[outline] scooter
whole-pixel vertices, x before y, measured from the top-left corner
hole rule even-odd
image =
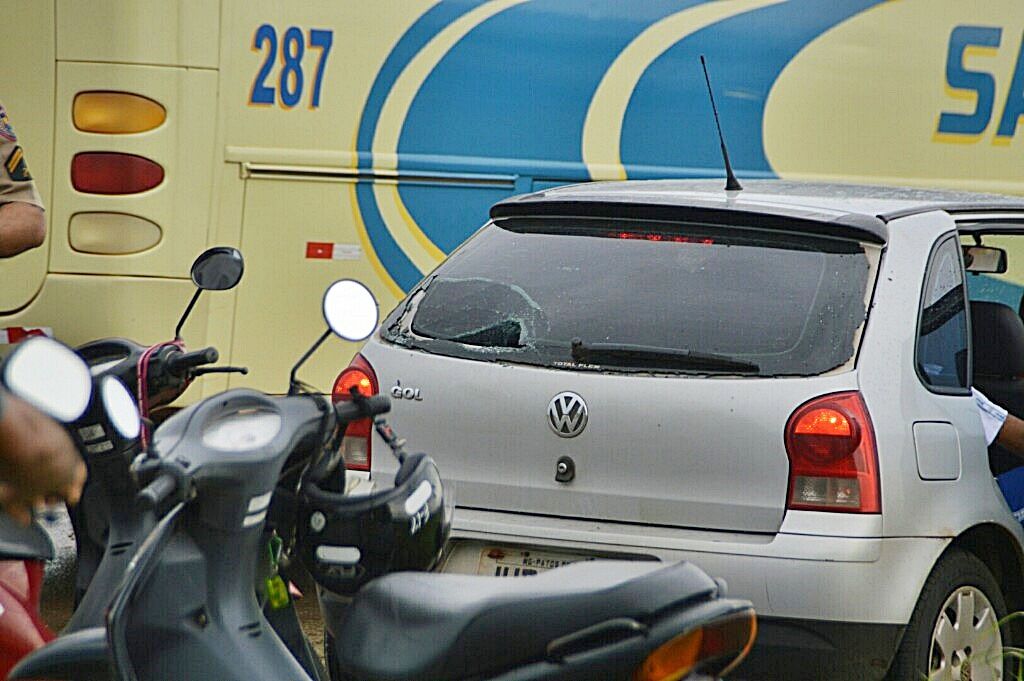
[[[47,533],[36,524],[26,527],[21,526],[4,514],[0,514],[0,678],[4,678],[17,661],[33,650],[54,638],[53,634],[40,617],[39,608],[45,561],[54,558],[54,549]]]
[[[55,637],[41,620],[39,609],[44,562],[53,558],[54,550],[48,534],[36,522],[24,528],[5,514],[0,512],[0,628],[0,673],[4,678],[19,659]],[[40,383],[36,371],[47,371],[51,380],[66,380],[73,385],[89,385],[89,371],[77,356],[58,353],[51,357],[45,351],[46,344],[57,342],[46,339],[17,349],[24,359],[14,365],[4,364],[1,382],[23,399],[65,425],[80,417],[86,410],[87,398],[71,386],[58,402],[47,393],[39,394],[35,389]],[[27,367],[32,373],[27,375],[17,369]]]
[[[81,441],[80,448],[89,468],[89,479],[81,501],[71,514],[75,529],[78,558],[76,577],[76,608],[62,633],[68,634],[102,625],[112,596],[136,548],[154,526],[157,520],[152,510],[136,508],[134,500],[138,490],[128,466],[146,445],[148,433],[144,426],[139,438],[122,441],[116,448],[99,421],[104,417],[98,404],[72,426]],[[77,351],[87,362],[95,380],[112,375],[128,386],[144,421],[149,422],[152,410],[172,403],[199,376],[212,373],[247,373],[245,367],[209,366],[220,358],[215,347],[186,353],[180,332],[203,291],[234,289],[245,271],[241,253],[234,248],[216,247],[203,252],[193,263],[190,276],[197,289],[175,327],[174,340],[147,347],[123,338],[102,339],[80,346]],[[300,626],[293,602],[287,597],[270,602],[265,593],[270,567],[267,560],[262,560],[256,584],[272,624],[297,659],[315,680],[328,677]],[[269,542],[273,535],[266,532],[265,541]],[[97,588],[88,588],[96,580]]]
[[[22,660],[8,678],[76,678],[85,664],[108,658],[117,679],[154,681],[166,679],[306,679],[306,674],[267,624],[251,587],[269,502],[283,473],[299,464],[306,470],[298,490],[309,489],[306,480],[328,480],[340,462],[335,445],[349,422],[387,412],[388,398],[377,396],[332,405],[320,395],[272,397],[250,390],[230,390],[177,413],[156,432],[150,452],[132,465],[142,487],[136,499],[160,518],[132,558],[111,602],[105,629],[97,627],[62,636]],[[757,628],[750,603],[723,598],[723,586],[688,563],[664,567],[651,563],[596,562],[564,568],[514,583],[487,578],[400,572],[371,582],[358,593],[335,633],[345,674],[352,679],[636,679],[660,681],[716,675],[734,667],[748,652]],[[381,499],[408,522],[408,531],[418,529],[443,502],[444,488],[429,456],[408,456],[398,474],[415,483]],[[352,281],[334,283],[323,301],[330,328],[349,341],[363,340],[377,325],[376,305],[368,291]],[[105,399],[119,439],[137,438],[128,408]],[[352,552],[322,542],[313,554],[328,564]],[[292,377],[305,358],[327,337],[325,333],[292,371]],[[372,322],[366,311],[367,298],[373,307]]]
[[[72,426],[82,442],[81,452],[90,472],[79,506],[69,510],[76,539],[75,613],[68,625],[68,632],[101,622],[105,604],[81,602],[94,576],[100,571],[105,578],[119,581],[135,540],[145,536],[152,521],[135,514],[131,503],[136,492],[128,470],[129,463],[145,445],[148,433],[144,429],[137,445],[125,451],[114,451],[103,430],[96,422],[102,414],[87,412]],[[185,351],[181,330],[203,291],[233,289],[243,276],[244,264],[241,254],[234,248],[216,247],[204,251],[193,263],[190,276],[197,289],[176,326],[173,340],[146,347],[125,338],[108,338],[90,342],[78,347],[77,351],[86,361],[93,377],[115,376],[128,388],[139,407],[143,419],[149,421],[152,410],[169,404],[179,397],[196,377],[207,373],[246,372],[242,367],[206,367],[219,359],[218,351],[212,347],[192,352]]]

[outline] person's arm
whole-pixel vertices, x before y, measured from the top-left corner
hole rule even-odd
[[[20,145],[7,117],[6,111],[0,103],[0,258],[11,257],[42,244],[46,235],[45,220],[42,202],[26,162],[24,151]]]
[[[25,251],[42,245],[46,234],[44,212],[39,206],[19,201],[0,205],[0,258],[12,257]]]
[[[53,500],[64,499],[73,504],[78,502],[86,477],[86,468],[64,428],[32,406],[8,393],[0,393],[0,507],[17,520],[28,524],[33,510]]]
[[[1002,427],[999,431],[996,437],[996,443],[1013,454],[1024,460],[1024,420],[1008,414]]]

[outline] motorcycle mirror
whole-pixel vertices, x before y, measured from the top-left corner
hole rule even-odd
[[[132,440],[140,436],[141,428],[140,414],[132,395],[120,380],[113,376],[106,376],[102,381],[100,388],[102,402],[112,424],[123,439]]]
[[[33,337],[19,343],[3,365],[2,384],[13,394],[31,404],[58,421],[70,423],[81,417],[90,403],[92,392],[92,379],[87,365],[74,351],[56,340],[46,337]]]
[[[194,262],[191,269],[191,279],[197,287],[204,290],[227,290],[235,287],[242,277],[244,270],[244,261],[241,254],[237,249],[230,247],[213,247],[200,254]]]
[[[370,336],[376,328],[378,321],[378,303],[370,290],[360,282],[348,279],[335,281],[329,286],[324,295],[322,303],[323,316],[329,328],[298,361],[292,368],[289,385],[289,395],[296,394],[299,388],[297,377],[298,370],[329,336],[332,332],[346,340],[356,342],[364,340]]]
[[[232,247],[213,247],[200,254],[193,263],[191,270],[191,278],[197,289],[180,319],[175,329],[175,338],[181,338],[181,330],[203,290],[227,290],[235,287],[242,277],[244,270],[244,260],[240,251]]]
[[[370,290],[358,281],[347,279],[334,282],[327,290],[323,299],[323,316],[331,330],[340,337],[351,342],[362,341],[369,337],[377,327],[378,319],[378,303]]]

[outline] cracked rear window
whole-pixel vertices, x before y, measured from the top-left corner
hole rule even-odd
[[[772,376],[821,374],[841,367],[851,361],[866,314],[866,298],[878,250],[855,241],[742,228],[689,224],[550,218],[542,221],[517,219],[488,224],[435,271],[384,323],[384,340],[444,355],[582,370]]]

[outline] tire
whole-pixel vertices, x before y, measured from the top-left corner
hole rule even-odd
[[[981,681],[1011,678],[1012,660],[1004,656],[1004,649],[1011,645],[1011,626],[996,627],[1007,615],[1005,600],[996,580],[981,560],[966,551],[953,549],[941,557],[926,581],[887,677],[888,681]],[[972,613],[972,628],[962,629],[956,626],[958,618],[964,621]]]

